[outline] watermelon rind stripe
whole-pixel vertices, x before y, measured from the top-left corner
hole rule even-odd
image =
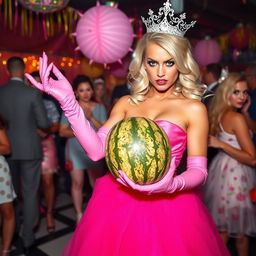
[[[150,130],[151,134],[154,139],[154,146],[155,152],[154,150],[155,155],[154,155],[156,163],[157,163],[156,166],[157,167],[155,171],[155,176],[154,180],[157,180],[159,176],[161,173],[161,171],[159,171],[159,159],[157,151],[157,147],[155,143],[156,141],[155,132],[153,128],[152,129],[152,124],[149,122],[151,122],[155,125],[156,125],[155,123],[146,119],[146,120],[148,123],[148,129]]]
[[[132,131],[131,133],[133,134],[133,141],[137,141],[138,139],[137,133],[137,129],[134,127],[138,127],[137,126],[136,118],[132,118],[134,117],[130,118],[130,122],[132,123],[131,127]],[[134,170],[135,168],[135,164],[134,160],[131,159],[128,153],[129,164],[130,162],[131,168],[131,172],[132,178],[134,182],[138,182],[138,179],[136,175]],[[126,145],[126,147],[128,147],[131,145]]]
[[[115,147],[114,146],[113,152],[115,156],[116,159],[120,159],[120,161],[117,161],[118,165],[117,169],[116,170],[116,171],[121,170],[122,170],[121,167],[121,159],[119,155],[118,154],[118,142],[120,138],[116,137],[118,136],[113,136],[113,139]],[[121,126],[123,123],[124,122],[119,122],[116,126],[115,128],[116,132],[117,135],[119,131]],[[117,176],[119,175],[117,174],[116,174]]]
[[[164,130],[160,127],[159,126],[159,131],[162,135],[162,139],[163,137],[162,141],[165,149],[165,157],[164,166],[167,166],[167,168],[169,167],[170,159],[171,158],[170,155],[171,154],[170,149],[170,144],[167,136]],[[163,171],[165,171],[164,169]]]

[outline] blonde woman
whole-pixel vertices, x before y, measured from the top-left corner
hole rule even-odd
[[[110,98],[108,94],[104,79],[102,78],[98,78],[93,81],[95,97],[95,102],[99,103],[104,105],[107,111],[108,112],[109,112],[110,104]]]
[[[205,88],[199,83],[199,69],[192,56],[188,40],[183,37],[184,31],[180,31],[177,27],[170,24],[171,28],[160,26],[156,28],[158,32],[154,33],[149,29],[139,42],[135,52],[135,56],[129,68],[129,80],[132,90],[132,95],[120,98],[114,106],[108,119],[96,134],[90,126],[76,100],[70,84],[52,63],[48,67],[46,54],[41,60],[41,71],[42,85],[27,77],[39,88],[53,95],[59,100],[77,138],[91,159],[97,160],[105,156],[105,141],[110,130],[117,122],[130,117],[144,117],[153,120],[164,129],[170,141],[172,148],[172,161],[166,175],[159,182],[149,185],[139,185],[134,183],[120,170],[120,176],[116,179],[108,173],[97,181],[92,197],[71,241],[62,255],[91,256],[115,255],[130,256],[165,256],[169,255],[178,256],[227,256],[228,252],[218,233],[213,221],[205,206],[194,190],[204,184],[207,176],[207,163],[206,159],[208,127],[207,111],[200,100]],[[186,146],[188,151],[187,170],[180,175],[176,175],[176,170]],[[168,0],[162,8],[166,14],[173,14]],[[58,81],[49,80],[50,69],[57,75]],[[186,30],[194,24],[185,25]]]
[[[247,256],[248,252],[249,236],[256,236],[256,223],[255,208],[249,198],[249,191],[254,187],[255,183],[255,168],[255,150],[246,121],[242,114],[237,111],[242,108],[246,101],[248,96],[248,86],[245,78],[238,73],[230,73],[226,79],[217,88],[215,96],[210,106],[209,116],[210,122],[210,133],[209,146],[219,149],[219,152],[212,161],[209,170],[209,174],[205,190],[205,202],[212,214],[223,239],[227,244],[229,237],[235,237],[237,251],[239,256]]]

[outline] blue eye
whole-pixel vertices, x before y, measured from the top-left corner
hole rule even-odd
[[[146,62],[148,63],[148,65],[152,67],[156,66],[157,62],[156,64],[156,61],[150,60]]]
[[[174,61],[169,60],[169,61],[166,62],[166,66],[169,67],[173,66],[174,65],[175,65]]]

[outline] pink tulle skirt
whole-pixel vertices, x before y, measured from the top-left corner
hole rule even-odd
[[[93,195],[81,220],[77,227],[72,239],[61,256],[161,256],[221,256],[230,255],[219,234],[211,217],[198,195],[192,192],[176,193],[171,195],[165,194],[152,195],[148,196],[136,191],[126,188],[117,182],[108,174],[97,180]]]

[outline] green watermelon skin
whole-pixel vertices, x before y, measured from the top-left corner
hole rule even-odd
[[[131,180],[138,184],[151,184],[161,179],[167,169],[168,169],[171,157],[171,152],[169,140],[164,130],[153,121],[149,119],[141,117],[130,117],[132,118],[125,119],[117,123],[111,130],[108,136],[106,146],[106,162],[111,173],[117,178],[119,175],[117,170],[122,170]]]

